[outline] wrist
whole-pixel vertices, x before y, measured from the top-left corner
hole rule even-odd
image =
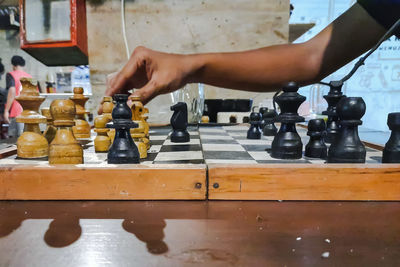
[[[193,54],[191,55],[185,55],[184,58],[185,63],[185,67],[188,72],[187,76],[186,83],[201,83],[203,79],[202,78],[202,74],[207,62],[207,58],[206,54]]]

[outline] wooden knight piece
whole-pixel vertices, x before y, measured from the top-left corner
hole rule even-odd
[[[147,120],[148,116],[144,116],[145,113],[148,113],[148,109],[144,107],[139,97],[135,97],[131,96],[129,98],[132,102],[131,111],[132,109],[132,121],[133,121],[138,124],[138,128],[135,128],[131,129],[131,134],[136,133],[144,133],[144,135],[145,136],[136,138],[138,141],[140,138],[145,145],[148,150],[150,148],[149,135],[149,126],[147,122]],[[142,147],[139,147],[139,151],[140,149]],[[135,139],[133,136],[131,137]],[[144,154],[143,152],[142,155]]]
[[[75,87],[73,91],[74,91],[74,95],[70,98],[75,104],[76,110],[75,124],[72,128],[74,134],[77,139],[81,139],[90,138],[90,137],[91,131],[90,133],[91,128],[89,124],[86,120],[85,115],[89,113],[84,107],[89,98],[83,95],[84,91],[82,87]]]
[[[20,94],[16,99],[21,105],[23,109],[22,113],[15,120],[20,123],[24,123],[24,131],[17,141],[17,156],[20,158],[42,158],[48,156],[48,142],[44,136],[42,135],[39,127],[39,123],[46,123],[46,117],[39,114],[38,111],[41,104],[45,99],[44,97],[40,96],[37,87],[37,83],[35,80],[28,78],[22,78],[20,81],[22,85],[22,90]]]
[[[50,110],[54,122],[53,122],[57,129],[56,135],[50,145],[49,152],[49,164],[83,164],[83,150],[81,146],[75,138],[71,127],[75,124],[74,120],[76,113],[75,105],[73,100],[63,100],[55,100],[51,103]]]

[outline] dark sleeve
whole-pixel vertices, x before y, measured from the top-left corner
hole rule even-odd
[[[358,2],[367,12],[372,17],[380,24],[388,30],[396,21],[400,19],[400,0],[358,0]],[[400,27],[393,34],[400,38]]]
[[[6,87],[7,91],[10,87],[15,87],[15,83],[14,79],[10,73],[7,73],[6,76]]]

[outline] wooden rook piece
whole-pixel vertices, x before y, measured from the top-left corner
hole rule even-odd
[[[107,124],[107,128],[115,128],[115,138],[108,152],[107,159],[108,163],[115,164],[122,164],[139,163],[140,159],[140,155],[138,149],[135,144],[130,134],[130,128],[135,128],[139,126],[132,121],[132,112],[128,105],[127,106],[128,95],[121,94],[117,94],[113,96],[116,104],[112,112],[112,116],[113,120],[112,123]]]
[[[278,104],[282,112],[277,116],[276,121],[281,122],[281,126],[271,145],[271,155],[273,158],[284,159],[298,159],[302,157],[302,149],[303,145],[300,137],[296,130],[296,123],[305,121],[304,117],[298,115],[298,108],[307,98],[297,93],[299,88],[296,83],[290,81],[283,89],[283,93],[275,98],[276,103]]]
[[[22,113],[15,120],[20,123],[24,123],[24,131],[17,141],[17,156],[20,158],[24,158],[28,159],[32,158],[42,158],[48,156],[48,148],[49,150],[48,142],[41,132],[39,127],[39,123],[46,123],[47,121],[46,117],[39,114],[38,111],[41,104],[45,99],[44,97],[40,96],[37,87],[37,83],[35,80],[28,78],[21,78],[20,81],[22,85],[22,90],[20,95],[16,99],[21,105],[23,109]]]
[[[247,139],[261,139],[261,130],[260,128],[262,116],[261,113],[257,112],[254,111],[254,107],[253,109],[253,111],[250,115],[250,126],[247,132]]]
[[[328,117],[326,129],[325,143],[332,143],[334,139],[338,134],[340,127],[338,122],[337,107],[337,103],[344,97],[346,97],[341,91],[343,83],[339,81],[332,81],[329,83],[330,89],[329,93],[323,96],[326,100],[328,104],[327,110],[322,112],[323,115],[327,115]]]
[[[312,158],[320,158],[325,159],[327,155],[327,147],[325,143],[323,138],[325,134],[326,126],[325,121],[322,119],[313,119],[309,121],[308,126],[308,130],[307,135],[311,137],[308,143],[305,148],[305,156]]]
[[[358,126],[362,124],[361,119],[365,113],[366,109],[366,105],[361,97],[346,97],[341,99],[337,105],[337,111],[339,119],[340,129],[338,134],[329,148],[327,163],[365,163],[366,154],[366,150],[358,135]]]
[[[187,130],[188,121],[187,104],[184,102],[178,102],[178,103],[172,106],[171,105],[171,110],[174,111],[170,121],[173,130],[171,134],[171,142],[177,143],[188,142],[190,141],[190,136]]]
[[[77,139],[83,139],[90,138],[91,132],[91,128],[89,124],[86,120],[85,115],[89,113],[84,107],[89,98],[83,95],[84,91],[82,87],[76,87],[73,89],[74,93],[74,94],[70,99],[75,103],[76,111],[75,125],[72,128],[74,134]]]
[[[62,100],[55,100],[51,103],[50,108],[51,115],[53,119],[53,123],[57,130],[56,135],[50,145],[49,154],[49,164],[83,164],[83,149],[76,139],[74,135],[71,127],[75,124],[74,119],[76,115],[76,111],[74,102],[72,100],[64,99]]]
[[[263,113],[263,122],[264,120],[263,135],[266,136],[275,136],[277,132],[277,129],[274,123],[275,119],[277,115],[276,111],[273,109],[269,109]]]
[[[399,112],[397,113],[390,113],[388,116],[387,123],[389,127],[389,128],[392,132],[390,137],[384,148],[383,152],[382,163],[400,163],[400,114]]]
[[[42,108],[41,111],[42,115],[46,117],[47,121],[47,127],[43,134],[43,135],[47,140],[49,144],[51,143],[54,138],[56,134],[57,129],[53,124],[53,119],[51,115],[50,108]]]

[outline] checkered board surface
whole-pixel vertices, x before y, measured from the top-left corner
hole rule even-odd
[[[141,164],[213,164],[246,164],[269,163],[301,163],[324,164],[326,160],[308,158],[304,156],[300,159],[296,160],[282,160],[272,158],[269,153],[273,137],[262,136],[261,140],[252,140],[246,138],[249,125],[236,125],[232,126],[189,126],[188,130],[190,134],[190,141],[186,143],[172,143],[170,139],[171,127],[156,127],[150,129],[150,142],[151,146],[148,152],[148,157],[141,160]],[[92,132],[92,138],[82,141],[84,152],[84,164],[81,166],[107,166],[107,153],[95,153],[93,142],[96,134]],[[37,159],[33,160],[19,159],[14,155],[0,160],[0,165],[5,164],[25,164],[48,165],[48,159]],[[367,147],[367,163],[381,163],[381,156],[382,152]],[[307,130],[301,127],[296,128],[303,141],[303,150],[309,139],[306,134]]]
[[[272,143],[274,136],[262,136],[262,138],[257,140],[247,139],[247,131],[250,127],[246,125],[235,125],[233,126],[220,126],[214,127],[200,126],[199,130],[205,162],[207,164],[246,164],[269,163],[297,163],[320,164],[324,164],[326,160],[320,159],[308,158],[304,156],[304,150],[305,146],[310,138],[306,135],[307,129],[297,126],[297,131],[301,137],[303,144],[303,156],[301,159],[293,160],[287,160],[275,159],[270,156],[271,143]],[[367,153],[366,163],[381,163],[382,152],[377,150],[366,147]]]
[[[188,131],[190,135],[190,141],[185,143],[172,143],[170,139],[171,127],[157,127],[149,129],[151,147],[148,151],[148,157],[141,160],[141,164],[203,164],[204,162],[198,129],[197,127],[188,127]],[[80,141],[84,150],[84,164],[80,164],[83,166],[107,166],[107,153],[96,153],[94,149],[94,140],[96,133],[92,132],[91,138]],[[0,165],[5,164],[17,165],[18,164],[48,165],[48,158],[38,159],[20,159],[15,155],[8,157],[0,160]]]

